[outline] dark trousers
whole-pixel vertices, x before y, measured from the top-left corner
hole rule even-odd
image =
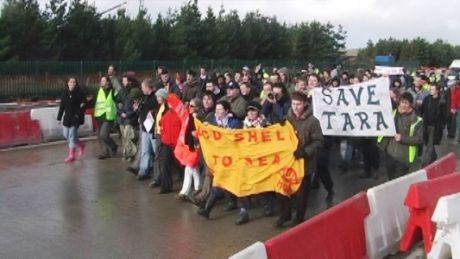
[[[457,126],[456,119],[456,114],[451,114],[449,111],[449,115],[447,119],[447,127],[448,137],[454,138],[456,134],[456,124]]]
[[[112,122],[104,121],[98,121],[98,125],[97,134],[101,150],[101,154],[109,156],[116,150],[117,146],[113,139],[110,136],[110,131],[113,125],[113,123]]]
[[[399,177],[409,173],[410,167],[407,163],[398,161],[391,156],[392,155],[386,154],[385,164],[387,172],[388,180],[392,180]]]
[[[173,149],[172,147],[167,145],[161,144],[159,147],[158,152],[157,161],[159,172],[160,177],[161,189],[167,191],[172,191],[173,186],[172,175],[172,166],[174,162],[174,158]]]
[[[326,190],[332,190],[333,186],[333,182],[330,174],[329,167],[330,152],[330,148],[327,148],[323,147],[318,151],[317,160],[317,175],[321,181],[323,185]]]
[[[282,195],[278,195],[279,204],[280,208],[280,218],[284,220],[290,220],[292,216],[292,206],[291,201],[294,201],[296,206],[296,213],[295,220],[300,222],[304,220],[307,206],[308,196],[309,191],[310,187],[310,177],[308,176],[303,178],[302,182],[297,192],[290,197]]]
[[[378,170],[380,165],[379,152],[376,142],[377,144],[376,139],[372,138],[363,138],[361,144],[361,148],[363,156],[364,170],[365,173],[369,173],[369,174],[374,170]]]

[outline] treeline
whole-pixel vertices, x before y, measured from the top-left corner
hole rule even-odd
[[[460,46],[454,46],[440,39],[436,40],[435,42],[431,43],[424,39],[419,37],[412,40],[402,39],[404,40],[398,40],[390,37],[389,39],[381,39],[376,43],[369,41],[367,44],[366,48],[360,50],[358,54],[358,59],[364,59],[371,60],[377,55],[391,55],[395,57],[396,61],[403,62],[417,62],[424,66],[440,67],[449,65],[453,59],[460,58]]]
[[[136,17],[130,17],[124,9],[119,9],[114,15],[104,14],[84,0],[50,0],[42,11],[36,0],[6,0],[1,8],[0,23],[0,61],[50,60],[61,61],[94,60],[124,60],[128,61],[145,60],[203,59],[279,59],[316,60],[336,62],[343,54],[345,43],[346,33],[340,25],[324,24],[315,21],[292,25],[279,22],[276,18],[263,15],[256,11],[247,13],[243,19],[235,10],[226,11],[223,5],[217,13],[210,7],[205,14],[200,13],[196,1],[185,2],[179,10],[166,12],[152,19],[147,9],[140,9]]]

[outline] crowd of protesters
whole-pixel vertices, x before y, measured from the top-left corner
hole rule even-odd
[[[216,203],[223,199],[228,200],[224,210],[240,209],[235,224],[243,224],[249,221],[249,212],[256,199],[262,203],[264,216],[272,216],[277,206],[280,214],[274,225],[280,227],[286,224],[296,225],[304,221],[309,189],[318,188],[320,181],[327,192],[326,202],[330,207],[334,198],[333,182],[329,171],[331,150],[337,148],[343,160],[337,165],[344,174],[353,166],[362,166],[361,178],[378,178],[380,165],[385,165],[388,179],[393,179],[414,170],[423,163],[430,163],[437,158],[436,147],[440,143],[447,127],[447,138],[460,138],[460,79],[449,85],[446,76],[432,71],[418,71],[390,77],[390,92],[396,131],[395,137],[347,137],[323,136],[319,121],[313,115],[313,107],[311,101],[311,90],[318,87],[337,87],[365,82],[377,77],[371,70],[343,71],[339,65],[319,71],[313,64],[308,64],[305,70],[291,72],[286,68],[263,68],[259,65],[252,71],[248,66],[234,72],[216,73],[203,67],[197,72],[188,69],[185,74],[171,72],[165,67],[158,67],[155,75],[140,82],[135,78],[135,73],[127,73],[118,79],[114,66],[109,66],[108,75],[101,78],[100,87],[95,96],[95,118],[98,123],[97,134],[100,145],[100,159],[109,159],[117,154],[118,146],[109,134],[115,124],[120,133],[123,161],[131,163],[127,168],[140,182],[151,178],[150,187],[159,189],[160,194],[173,193],[173,174],[183,183],[176,198],[198,205],[197,213],[205,218],[209,218]],[[194,119],[220,127],[230,129],[267,127],[272,124],[290,122],[296,131],[300,143],[293,155],[297,159],[304,158],[307,175],[303,180],[298,191],[290,197],[267,193],[249,197],[237,197],[223,189],[212,185],[212,174],[203,158],[198,140],[195,136]],[[85,145],[77,138],[78,127],[83,123],[83,112],[87,104],[84,95],[75,78],[70,78],[63,96],[57,119],[60,123],[63,115],[64,135],[68,141],[69,153],[65,161],[69,163],[75,160],[75,156],[83,154]],[[183,116],[178,107],[185,107],[189,115]],[[296,208],[295,217],[291,215],[291,206]]]

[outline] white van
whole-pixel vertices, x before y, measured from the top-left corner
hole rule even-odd
[[[448,86],[451,86],[455,81],[456,76],[460,76],[460,59],[454,59],[449,67],[448,80]]]

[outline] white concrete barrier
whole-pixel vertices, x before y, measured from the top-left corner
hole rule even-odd
[[[63,139],[63,131],[62,126],[57,123],[57,115],[60,107],[45,107],[43,108],[31,109],[30,113],[33,120],[37,120],[40,126],[42,134],[43,140],[44,142]],[[86,136],[92,134],[93,130],[91,115],[85,115],[85,120],[84,125],[81,125],[79,129],[79,136]]]
[[[267,255],[264,243],[263,243],[259,241],[233,255],[228,258],[230,259],[267,259]]]
[[[440,198],[432,217],[432,221],[436,223],[437,229],[432,248],[428,256],[429,259],[443,259],[445,258],[460,259],[460,193],[457,193]]]
[[[405,229],[409,215],[408,209],[404,205],[404,200],[410,185],[417,182],[426,181],[427,179],[426,171],[422,169],[372,188],[367,191],[367,195],[370,209],[370,213],[365,222],[365,230],[368,256],[372,259],[376,258],[380,259],[390,254],[396,253],[399,249],[399,242]]]

